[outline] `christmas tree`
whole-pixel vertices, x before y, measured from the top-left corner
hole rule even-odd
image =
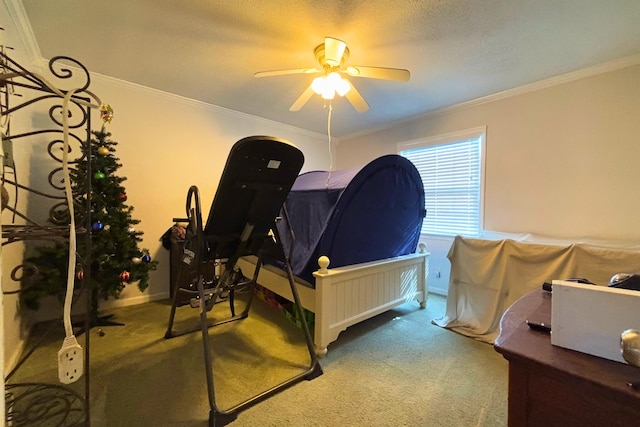
[[[101,325],[101,319],[98,314],[99,301],[119,297],[127,283],[136,283],[141,292],[148,287],[149,272],[156,269],[157,261],[152,261],[148,249],[138,249],[144,233],[134,227],[141,222],[132,217],[133,207],[126,204],[127,194],[122,183],[127,179],[116,174],[121,165],[115,154],[117,142],[110,140],[111,134],[103,128],[99,131],[92,131],[91,144],[83,146],[84,159],[90,159],[90,163],[80,160],[74,169],[70,169],[70,181],[73,195],[76,226],[87,223],[83,213],[87,212],[87,204],[90,199],[90,246],[85,245],[87,240],[78,235],[76,278],[76,289],[81,289],[86,270],[90,268],[90,282],[92,293],[91,317],[92,325]],[[40,298],[50,295],[58,296],[62,300],[65,294],[68,264],[69,246],[67,241],[36,248],[36,254],[26,260],[36,266],[38,275],[21,293],[21,301],[29,309],[38,309]],[[55,217],[70,219],[67,206],[57,213]],[[86,194],[87,180],[91,180],[91,198]]]

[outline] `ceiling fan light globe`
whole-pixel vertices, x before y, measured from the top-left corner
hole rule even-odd
[[[341,78],[339,82],[337,84],[335,88],[335,89],[339,96],[343,96],[352,88],[346,80]]]
[[[332,72],[327,75],[326,79],[328,84],[334,87],[336,87],[342,79],[340,75],[336,72]]]
[[[322,93],[322,98],[328,100],[332,100],[335,96],[336,91],[335,90],[334,88],[328,85]]]
[[[322,76],[314,79],[311,86],[313,90],[316,94],[322,95],[328,85],[324,76]]]

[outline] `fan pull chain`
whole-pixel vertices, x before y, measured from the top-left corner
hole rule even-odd
[[[328,189],[329,183],[330,178],[333,167],[332,142],[331,133],[331,119],[332,107],[331,100],[328,101],[328,107],[325,103],[325,108],[327,108],[327,126],[328,142],[330,161],[329,172],[327,176],[326,184],[325,185],[326,189]]]

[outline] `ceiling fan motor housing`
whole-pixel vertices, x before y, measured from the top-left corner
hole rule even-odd
[[[327,62],[325,54],[325,44],[319,44],[314,50],[315,57],[318,62],[325,70],[329,69],[332,71],[335,69],[343,67],[343,66],[348,59],[350,53],[348,47],[345,46],[344,51],[340,60],[339,64],[333,65]]]

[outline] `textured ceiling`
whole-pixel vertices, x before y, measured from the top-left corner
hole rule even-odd
[[[317,67],[312,49],[328,36],[345,40],[351,52],[348,64],[404,68],[411,70],[411,81],[404,83],[351,77],[352,82],[371,106],[368,112],[358,114],[345,99],[333,100],[332,135],[341,137],[571,71],[640,53],[640,0],[324,0],[274,0],[268,1],[176,0],[23,0],[22,2],[43,58],[59,55],[73,56],[94,72],[321,133],[327,131],[327,119],[321,98],[317,95],[298,112],[289,112],[290,106],[314,78],[308,75],[293,75],[254,79],[254,72],[273,69]]]

